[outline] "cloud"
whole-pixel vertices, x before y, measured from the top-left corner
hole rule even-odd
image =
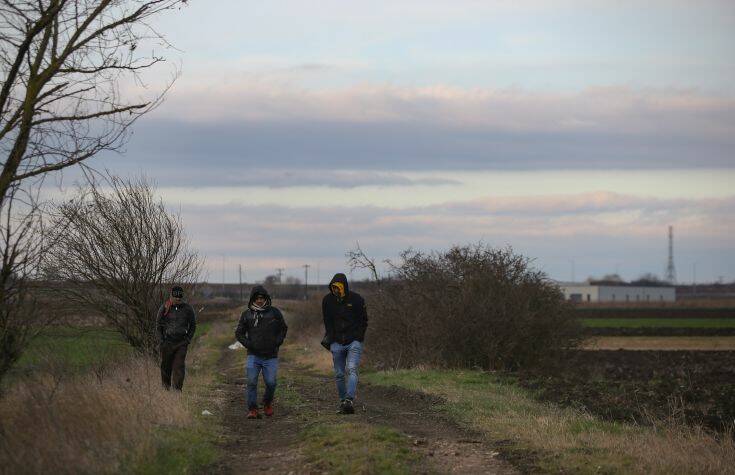
[[[191,163],[185,158],[172,157],[167,161],[152,161],[145,169],[146,175],[159,177],[158,182],[169,185],[173,184],[177,187],[199,188],[206,187],[244,187],[249,188],[253,187],[277,189],[300,187],[321,187],[339,189],[354,189],[364,187],[400,187],[454,185],[462,184],[458,180],[438,177],[412,178],[395,173],[369,171],[279,168],[274,169],[263,166],[251,166],[242,163],[223,161],[203,165],[193,173]],[[131,173],[141,163],[127,163]],[[181,166],[175,166],[170,162],[178,162]]]
[[[196,170],[231,170],[240,175],[254,169],[334,169],[338,170],[513,169],[690,168],[735,166],[735,99],[682,90],[635,91],[625,88],[595,88],[576,94],[535,93],[511,90],[470,90],[448,87],[416,88],[364,87],[333,91],[293,90],[285,87],[260,85],[178,91],[163,110],[139,123],[129,147],[132,166],[153,165],[171,169],[174,162]]]
[[[364,85],[341,89],[317,90],[302,88],[294,85],[244,80],[240,83],[231,84],[226,87],[198,86],[178,89],[161,112],[161,117],[182,119],[198,123],[229,121],[276,122],[298,121],[307,119],[320,122],[390,123],[431,124],[446,127],[478,128],[490,131],[547,133],[568,132],[601,132],[610,131],[635,135],[674,132],[704,134],[708,137],[728,137],[735,131],[735,98],[703,94],[695,90],[673,89],[634,90],[626,87],[592,87],[576,93],[533,92],[511,89],[470,89],[440,85],[425,87],[404,87]]]
[[[258,268],[254,262],[279,262],[287,266],[296,267],[306,262],[322,261],[326,272],[340,270],[334,264],[341,262],[343,254],[358,242],[379,259],[394,258],[404,249],[444,249],[452,245],[482,241],[495,246],[510,245],[556,272],[566,272],[567,258],[575,257],[581,267],[587,260],[591,274],[600,270],[600,262],[613,261],[637,270],[643,262],[649,271],[658,272],[659,260],[663,262],[667,226],[673,225],[684,249],[688,254],[705,253],[699,259],[711,261],[713,267],[726,274],[735,262],[731,237],[735,229],[735,196],[723,199],[678,199],[666,200],[609,193],[585,193],[573,195],[556,195],[497,199],[493,198],[428,207],[415,207],[401,210],[370,206],[345,207],[341,206],[298,208],[283,206],[187,206],[182,212],[188,230],[204,254],[212,256],[227,255],[234,261],[247,261],[254,274],[272,272],[268,267]]]

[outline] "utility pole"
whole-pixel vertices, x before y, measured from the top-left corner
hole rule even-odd
[[[243,265],[239,264],[239,284],[240,300],[242,303],[243,299],[243,290],[242,271],[242,266]]]
[[[308,270],[311,266],[308,264],[306,264],[301,267],[304,267],[305,271],[305,287],[304,300],[308,300]]]
[[[282,277],[283,273],[285,270],[285,268],[276,268],[276,275],[278,284],[281,284],[282,282]]]
[[[692,280],[692,296],[696,298],[696,269],[697,265],[695,261],[695,263],[693,263],[692,275],[693,273]]]
[[[222,295],[224,298],[225,294],[225,257],[226,256],[222,255]]]
[[[666,271],[666,279],[670,284],[674,285],[676,282],[676,273],[674,264],[673,247],[673,226],[669,226],[668,231],[668,259]]]

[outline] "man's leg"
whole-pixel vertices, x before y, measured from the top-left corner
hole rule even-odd
[[[172,369],[172,377],[171,375],[172,385],[175,390],[182,391],[183,383],[185,376],[185,360],[188,348],[188,343],[182,342],[176,346],[173,354]]]
[[[335,342],[330,345],[330,347],[333,357],[334,374],[337,388],[340,400],[344,400],[346,396],[345,375],[345,368],[347,353],[347,347]]]
[[[263,361],[263,377],[265,384],[265,391],[263,399],[263,405],[270,404],[273,400],[276,388],[277,382],[278,358],[271,358]]]
[[[262,366],[261,359],[253,355],[248,355],[247,359],[246,368],[247,390],[247,402],[249,410],[257,409],[257,389],[258,379]]]
[[[346,362],[347,380],[347,385],[346,398],[349,399],[354,400],[358,381],[358,373],[362,350],[362,345],[359,341],[355,340],[348,347]]]
[[[171,383],[171,378],[173,358],[173,353],[170,343],[162,342],[160,347],[161,359],[161,366],[160,364],[162,384],[166,390],[170,389]]]

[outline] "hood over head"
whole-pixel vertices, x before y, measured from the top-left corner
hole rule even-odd
[[[262,295],[266,297],[266,301],[265,308],[271,307],[271,298],[268,292],[263,285],[255,285],[251,290],[249,299],[248,304],[248,308],[251,307],[257,295]]]
[[[349,295],[349,287],[346,275],[342,273],[336,273],[329,283],[329,287],[330,293],[332,290],[332,285],[336,283],[341,284],[344,290],[344,296],[342,297]]]

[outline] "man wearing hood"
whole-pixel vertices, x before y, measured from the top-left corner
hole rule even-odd
[[[331,351],[333,358],[334,370],[337,389],[340,400],[340,413],[347,414],[354,414],[354,401],[358,380],[358,370],[368,319],[364,299],[357,293],[349,290],[347,279],[344,274],[339,273],[334,276],[329,285],[330,293],[323,298],[322,307],[325,330],[325,336],[322,344]],[[345,372],[348,376],[345,383]]]
[[[185,373],[185,362],[188,346],[196,332],[196,315],[194,309],[183,300],[184,296],[183,288],[175,285],[171,290],[170,297],[159,309],[157,315],[157,332],[159,340],[161,357],[161,373],[163,386],[168,390],[172,385],[177,392],[182,390]]]
[[[278,351],[286,336],[287,326],[280,310],[271,305],[271,298],[263,286],[257,285],[251,291],[248,306],[241,315],[235,334],[237,339],[248,351],[246,367],[247,387],[248,419],[254,419],[259,418],[257,401],[257,388],[259,376],[262,370],[264,382],[266,386],[263,401],[264,414],[269,417],[273,415],[273,400],[275,391],[278,365]]]

